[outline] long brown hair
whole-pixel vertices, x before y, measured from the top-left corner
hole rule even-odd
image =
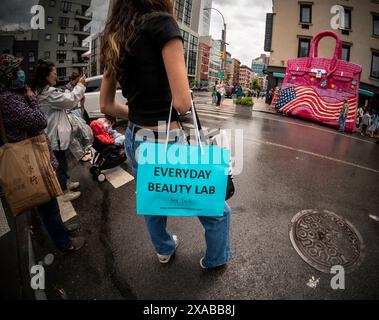
[[[125,52],[132,53],[131,47],[138,33],[138,29],[144,22],[147,15],[161,12],[173,15],[173,5],[171,0],[115,0],[109,17],[102,35],[101,58],[101,62],[105,69],[110,75],[114,76],[119,80],[123,78],[122,71],[120,67],[120,64]]]

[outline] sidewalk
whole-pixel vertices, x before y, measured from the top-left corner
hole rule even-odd
[[[257,111],[270,113],[277,114],[275,108],[265,103],[265,99],[258,99],[254,98],[254,102],[253,111]]]

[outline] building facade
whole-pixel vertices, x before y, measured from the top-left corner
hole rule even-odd
[[[241,62],[237,59],[233,58],[232,60],[233,70],[233,86],[240,85],[240,72]]]
[[[52,61],[56,65],[58,77],[58,82],[62,83],[67,81],[72,72],[83,73],[83,69],[88,67],[87,63],[82,59],[82,55],[89,50],[89,45],[83,42],[91,33],[91,29],[87,26],[92,20],[92,13],[87,12],[91,4],[91,0],[77,0],[73,1],[51,0],[40,0],[39,4],[45,8],[46,22],[45,30],[33,30],[33,40],[38,41],[38,59],[44,59]]]
[[[189,82],[193,85],[195,81],[197,72],[198,46],[199,48],[199,31],[201,24],[202,10],[204,7],[203,0],[175,0],[174,5],[174,14],[181,30],[182,35],[184,42],[184,48],[185,60],[187,67]]]
[[[202,41],[202,37],[200,37],[199,49],[198,54],[198,63],[197,78],[201,87],[210,85],[209,84],[210,62],[211,46],[208,44]]]
[[[225,82],[230,85],[234,84],[233,83],[234,65],[232,62],[232,57],[230,53],[228,52],[226,52],[226,56],[225,73]]]
[[[254,77],[254,74],[252,70],[247,66],[243,65],[240,67],[239,74],[239,85],[240,85],[244,88],[250,88]]]
[[[17,57],[22,57],[23,61],[21,67],[25,71],[26,80],[29,85],[33,82],[37,65],[38,59],[38,41],[32,39],[32,35],[31,30],[25,31],[19,30],[21,31],[4,32],[0,32],[0,54],[4,53],[11,54]]]
[[[312,38],[319,32],[325,30],[331,30],[331,23],[336,15],[330,13],[333,6],[339,5],[344,8],[345,25],[340,25],[337,31],[343,43],[343,59],[361,65],[363,69],[360,87],[360,98],[359,105],[379,109],[379,2],[372,0],[321,0],[313,1],[283,0],[273,0],[273,13],[267,15],[265,50],[271,53],[270,63],[266,70],[269,75],[269,89],[281,84],[284,76],[287,60],[292,58],[308,56]],[[335,46],[335,39],[328,38],[321,41],[319,48],[319,56],[332,57]]]

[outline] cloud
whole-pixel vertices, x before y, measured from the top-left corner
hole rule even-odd
[[[268,0],[213,0],[213,7],[221,11],[225,18],[227,26],[227,50],[236,58],[240,60],[244,64],[250,66],[252,60],[264,52],[264,41],[265,29],[266,13],[272,12],[272,1]],[[221,17],[216,11],[212,11],[211,28],[211,34],[213,38],[220,39],[223,26]]]
[[[30,28],[30,23],[32,16],[30,12],[32,6],[38,4],[38,0],[6,0],[2,2],[0,13],[0,30],[11,30],[9,31],[15,30],[19,27],[23,29]]]

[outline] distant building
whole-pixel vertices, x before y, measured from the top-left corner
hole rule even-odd
[[[241,62],[237,59],[233,58],[232,60],[233,70],[233,85],[240,85],[240,72]]]
[[[202,37],[200,37],[199,49],[198,54],[198,63],[197,78],[201,86],[206,86],[207,83],[209,85],[210,63],[211,46],[208,44],[204,42],[202,42]]]
[[[254,77],[253,71],[247,66],[243,65],[240,67],[239,74],[239,84],[244,88],[250,88],[253,80],[253,75]]]
[[[3,54],[4,53],[11,54],[17,57],[23,57],[23,61],[21,67],[24,71],[26,76],[26,80],[29,85],[34,81],[35,72],[38,60],[37,53],[38,55],[38,41],[34,40],[31,40],[31,31],[16,31],[14,32],[0,32],[0,53]]]
[[[93,76],[102,75],[104,71],[104,67],[101,63],[101,50],[102,38],[100,33],[97,34],[91,37],[90,61],[89,74],[89,75],[93,77]]]
[[[67,81],[72,72],[83,73],[83,70],[88,67],[87,62],[82,59],[82,54],[86,53],[89,49],[89,45],[83,42],[91,33],[91,29],[87,26],[92,20],[92,13],[87,12],[91,4],[91,0],[77,0],[73,2],[58,0],[40,0],[39,4],[45,8],[46,22],[46,28],[43,30],[33,30],[33,40],[38,40],[38,59],[44,59],[52,61],[56,65],[58,77],[58,82],[62,83]]]
[[[253,60],[252,63],[251,68],[254,73],[259,77],[264,77],[264,74],[265,64],[260,62],[261,61]]]

